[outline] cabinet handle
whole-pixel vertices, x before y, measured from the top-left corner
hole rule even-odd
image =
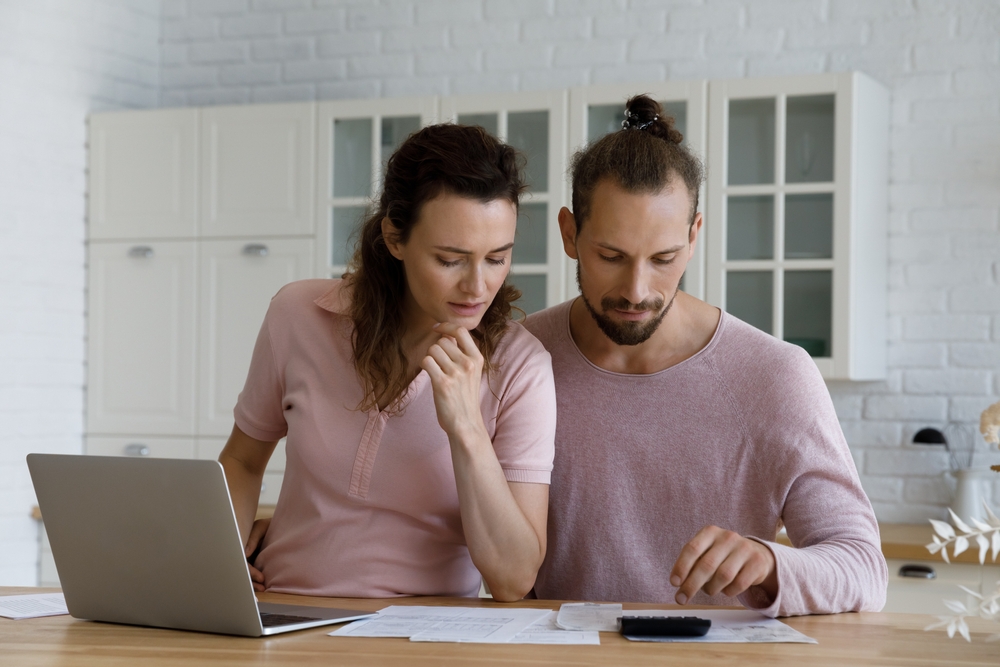
[[[129,249],[128,254],[129,257],[138,258],[149,258],[153,257],[154,253],[153,249],[148,246],[135,246]]]
[[[267,246],[263,244],[246,244],[242,250],[242,254],[249,256],[267,257],[269,251]]]
[[[146,457],[150,455],[150,450],[148,446],[140,443],[132,443],[125,446],[124,450],[126,456],[137,457]]]

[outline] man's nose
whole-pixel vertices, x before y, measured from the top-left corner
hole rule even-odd
[[[637,263],[630,266],[626,280],[623,285],[620,293],[621,297],[627,300],[633,305],[637,305],[646,300],[650,293],[649,286],[648,275],[641,263]]]

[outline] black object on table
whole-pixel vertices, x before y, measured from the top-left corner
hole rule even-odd
[[[621,634],[627,637],[698,637],[706,635],[711,626],[711,620],[694,617],[650,616],[621,616]]]

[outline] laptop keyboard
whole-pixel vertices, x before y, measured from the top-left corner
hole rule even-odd
[[[307,622],[319,620],[318,618],[293,615],[260,612],[260,616],[263,627],[273,627],[303,622]]]

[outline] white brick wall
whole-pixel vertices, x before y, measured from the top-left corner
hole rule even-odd
[[[415,0],[296,2],[164,0],[161,103],[168,105],[528,90],[617,81],[736,77],[863,70],[892,90],[890,214],[889,378],[879,383],[831,383],[830,388],[865,485],[882,520],[920,521],[943,512],[949,489],[940,474],[947,462],[942,452],[907,445],[916,429],[954,419],[971,421],[1000,394],[1000,38],[1000,4],[994,0],[933,1],[915,0]],[[1000,476],[991,491],[994,504],[1000,504]],[[982,460],[1000,463],[1000,454]]]
[[[33,0],[0,0],[0,287],[0,432],[5,437],[0,449],[0,585],[33,585],[37,582],[38,526],[29,516],[35,500],[24,459],[28,452],[80,453],[82,447],[85,364],[85,261],[86,113],[95,109],[154,106],[158,103],[160,10],[158,0],[51,0],[42,4]]]

